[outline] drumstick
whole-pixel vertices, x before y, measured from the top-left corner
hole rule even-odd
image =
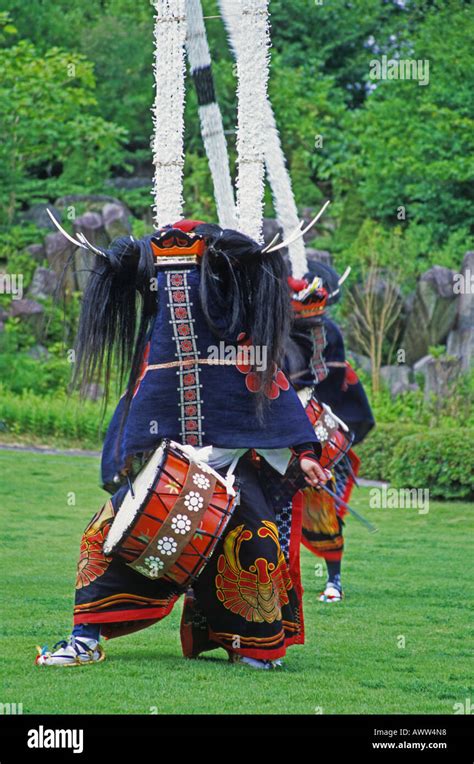
[[[352,508],[335,493],[324,484],[319,484],[318,488],[322,489],[332,497],[344,507],[344,508],[364,525],[366,526],[370,533],[374,533],[378,532],[378,528],[370,522],[359,513]]]

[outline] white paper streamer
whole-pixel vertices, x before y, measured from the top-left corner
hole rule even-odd
[[[299,225],[298,212],[292,189],[291,179],[287,168],[273,111],[269,98],[267,97],[264,109],[265,153],[265,162],[268,178],[272,192],[277,219],[282,227],[284,239]],[[234,52],[234,56],[238,60],[242,34],[242,27],[240,23],[240,11],[235,0],[219,0],[219,6],[228,33],[230,45]],[[289,247],[289,253],[293,276],[300,279],[308,270],[304,241],[300,239],[292,243]]]
[[[156,91],[154,105],[152,110],[154,127],[152,143],[155,171],[153,192],[155,224],[158,228],[174,222],[183,217],[183,184],[184,150],[183,140],[184,124],[185,76],[186,9],[185,0],[152,0],[156,12],[154,33],[155,41],[155,53],[154,70]]]
[[[237,84],[238,109],[237,142],[238,168],[237,189],[237,210],[239,230],[262,243],[263,202],[264,192],[265,122],[264,108],[267,98],[267,90],[269,71],[269,49],[270,43],[268,9],[268,0],[232,0],[233,12],[240,9],[240,17],[238,21],[240,28],[237,62]]]

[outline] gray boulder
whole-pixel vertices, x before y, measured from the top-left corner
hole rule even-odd
[[[466,372],[474,363],[474,251],[469,251],[465,254],[461,270],[461,278],[456,281],[455,291],[459,293],[456,327],[454,337],[447,338],[451,340],[448,352],[460,357],[462,369]]]
[[[107,234],[104,227],[104,222],[101,214],[89,211],[74,220],[73,226],[75,235],[79,232],[83,233],[90,243],[98,247],[107,247],[109,242]],[[88,280],[90,271],[94,263],[95,257],[93,254],[83,249],[78,248],[75,252],[75,272],[77,284],[80,291],[84,290]]]
[[[313,261],[320,262],[327,266],[332,267],[332,257],[330,252],[325,250],[320,250],[308,247],[306,247],[306,255],[309,262]]]
[[[268,245],[273,239],[277,234],[283,235],[282,229],[276,219],[270,218],[264,218],[262,227],[263,237],[265,244]]]
[[[433,360],[433,356],[429,355],[424,356],[415,363],[413,367],[414,374],[421,374],[426,377],[427,371],[427,367],[431,364]]]
[[[76,217],[79,210],[84,209],[89,211],[101,213],[105,203],[111,203],[117,204],[125,206],[120,200],[113,196],[102,194],[71,194],[58,198],[55,202],[55,207],[61,211],[68,213],[68,219],[72,220]]]
[[[387,365],[380,368],[380,377],[389,389],[392,396],[394,396],[413,388],[410,379],[411,370],[409,366],[403,365]]]
[[[395,397],[406,392],[415,392],[420,389],[419,384],[415,383],[395,382],[392,387],[391,392],[392,396]]]
[[[428,354],[429,347],[441,344],[445,342],[456,320],[457,310],[457,296],[453,290],[454,271],[440,266],[435,266],[420,277],[410,313],[407,317],[405,330],[400,346],[405,350],[407,363],[412,364]]]
[[[36,338],[40,338],[43,332],[45,315],[44,310],[44,306],[30,299],[13,300],[10,307],[10,314],[13,318],[17,318],[28,323],[32,328]]]
[[[23,221],[34,223],[37,227],[52,230],[56,230],[47,213],[47,209],[48,207],[58,220],[61,221],[61,215],[58,209],[50,203],[45,204],[43,203],[39,203],[31,206],[26,212],[22,213],[21,217]]]
[[[105,230],[109,239],[112,240],[118,237],[130,235],[131,231],[130,218],[127,210],[123,205],[114,203],[108,203],[103,206],[102,213],[103,221]]]
[[[58,277],[54,270],[42,267],[38,267],[35,271],[31,284],[28,291],[28,296],[38,299],[43,299],[53,295],[57,289],[58,283]]]
[[[67,240],[60,232],[55,232],[47,235],[45,239],[45,246],[46,256],[50,269],[54,271],[58,277],[62,278],[62,287],[71,290],[77,290],[78,286],[74,271],[74,267],[69,266],[64,273],[65,266],[75,249],[74,245]]]
[[[26,253],[34,260],[39,263],[43,262],[46,256],[45,248],[43,244],[32,244],[26,247],[24,251]]]

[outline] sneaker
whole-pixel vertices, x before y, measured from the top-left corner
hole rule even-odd
[[[271,660],[261,660],[239,655],[233,652],[229,657],[230,662],[242,664],[257,670],[270,670],[283,667],[283,663],[281,659]]]
[[[37,646],[38,654],[35,661],[35,665],[59,666],[64,667],[84,665],[102,661],[106,658],[103,649],[97,640],[93,639],[75,637],[71,635],[67,640],[62,640],[55,644],[53,648],[53,652],[49,652],[46,647],[41,648]]]
[[[319,599],[320,602],[330,603],[331,602],[340,602],[343,598],[343,592],[330,583],[328,583],[324,591],[320,594]]]

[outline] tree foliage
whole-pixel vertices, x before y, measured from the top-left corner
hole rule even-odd
[[[272,48],[270,92],[299,207],[317,205],[322,197],[333,198],[331,213],[338,225],[327,243],[342,263],[354,259],[354,251],[365,236],[362,226],[368,220],[389,243],[396,236],[413,275],[437,260],[446,265],[457,265],[473,237],[474,70],[471,65],[474,36],[474,10],[471,2],[460,0],[332,0],[328,2],[271,0]],[[151,3],[137,3],[133,0],[28,0],[0,0],[0,42],[4,70],[0,85],[0,125],[4,139],[0,152],[3,168],[0,183],[0,202],[3,219],[12,219],[17,208],[57,193],[98,190],[112,172],[121,176],[129,171],[151,176],[151,108],[153,97],[153,9]],[[224,27],[218,16],[217,0],[203,0],[218,98],[228,140],[231,163],[235,170],[236,83],[235,70]],[[196,95],[189,80],[186,104],[186,211],[206,218],[215,215],[211,182],[200,134]],[[370,64],[384,55],[391,59],[429,60],[430,84],[421,87],[417,81],[370,80]],[[136,214],[143,215],[151,197],[134,191],[130,197]],[[66,76],[70,65],[75,66],[75,77]],[[126,153],[121,151],[126,130]]]
[[[99,187],[109,172],[112,165],[120,163],[123,156],[121,145],[125,135],[124,129],[92,113],[97,103],[94,94],[95,81],[91,64],[81,55],[53,47],[41,56],[32,43],[22,39],[19,43],[2,51],[2,76],[0,82],[0,164],[2,168],[0,179],[0,216],[3,221],[11,222],[18,207],[61,191]]]

